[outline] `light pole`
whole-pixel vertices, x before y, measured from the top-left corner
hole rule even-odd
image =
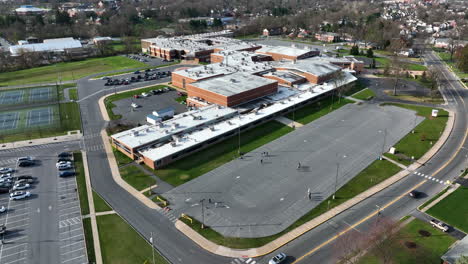
[[[240,157],[241,153],[241,149],[240,151],[241,145],[241,128],[240,130],[241,124],[241,116],[239,110],[237,110],[239,119],[238,128],[238,153]]]
[[[150,239],[152,250],[152,254],[153,264],[155,264],[155,256],[154,247],[154,243],[153,232],[151,232],[151,236]]]
[[[387,134],[387,130],[385,127],[384,132],[384,136],[383,141],[381,154],[380,159],[381,161],[383,158],[383,157],[385,149],[386,139]]]
[[[337,189],[337,185],[339,170],[339,162],[337,162],[336,171],[335,184],[334,189],[334,193],[332,198],[334,201],[336,193]]]
[[[203,199],[199,202],[201,202],[202,216],[201,230],[202,229],[206,228],[205,227],[204,222],[204,203],[205,199]]]

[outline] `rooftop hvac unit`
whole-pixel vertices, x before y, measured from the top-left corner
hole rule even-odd
[[[133,137],[137,137],[138,135],[138,131],[133,131],[132,133]]]
[[[176,145],[177,147],[176,142],[172,142],[169,144],[173,147],[176,147]]]
[[[146,128],[146,131],[147,133],[151,132],[150,128]]]
[[[215,130],[214,126],[211,126],[209,127],[211,131],[215,131]]]
[[[166,134],[169,134],[169,130],[164,130],[165,135]]]
[[[177,123],[173,123],[172,126],[173,129],[177,129],[179,126],[179,124]]]

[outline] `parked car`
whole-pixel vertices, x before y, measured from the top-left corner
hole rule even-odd
[[[0,170],[0,174],[8,173],[12,173],[14,170],[11,168],[1,167]]]
[[[2,213],[6,212],[6,210],[5,206],[1,206],[0,209],[0,213]]]
[[[35,164],[34,161],[30,160],[22,160],[24,161],[20,161],[16,164],[20,167],[26,167],[31,166]]]
[[[431,219],[430,222],[431,225],[432,223],[432,226],[439,229],[444,232],[448,232],[449,228],[449,226],[442,222],[435,219]]]
[[[14,178],[14,184],[22,183],[26,183],[31,184],[35,182],[37,180],[33,179],[18,179]]]
[[[60,153],[56,156],[59,158],[63,158],[70,157],[72,156],[70,152],[64,152]]]
[[[56,167],[58,167],[60,165],[70,165],[73,163],[70,161],[60,161],[56,163]]]
[[[133,107],[134,109],[139,107],[139,105],[135,103],[132,103],[131,105],[132,109]]]
[[[27,180],[31,181],[30,180],[34,181],[38,178],[28,175],[22,175],[14,177],[15,180]]]
[[[17,162],[24,161],[33,161],[33,158],[30,156],[27,156],[23,157],[19,157],[17,160]]]
[[[17,191],[10,193],[10,200],[18,200],[26,198],[30,196],[30,192],[20,191]]]
[[[30,184],[26,183],[18,183],[14,185],[12,189],[13,191],[22,190],[30,188]]]
[[[69,158],[58,158],[57,162],[70,162],[73,161]]]
[[[139,95],[134,95],[133,98],[138,99],[139,97]]]
[[[13,183],[13,178],[2,178],[4,179],[0,179],[0,184],[5,183]]]
[[[135,71],[134,74],[139,74],[141,72],[139,71]]]
[[[72,165],[70,164],[59,164],[58,166],[57,164],[57,169],[60,170],[67,170],[72,168]]]
[[[63,171],[59,173],[59,177],[66,177],[73,176],[75,175],[75,171]]]
[[[286,258],[286,255],[283,253],[279,253],[279,254],[273,257],[268,263],[269,264],[279,264],[284,262]]]
[[[0,179],[7,178],[11,178],[12,176],[12,174],[10,173],[5,173],[7,174],[2,174],[0,175]]]
[[[0,193],[9,193],[11,185],[9,187],[1,186],[0,187]]]
[[[149,97],[150,95],[148,93],[144,92],[141,94],[143,97]]]

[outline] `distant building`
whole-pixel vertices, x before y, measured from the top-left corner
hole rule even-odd
[[[340,35],[336,33],[328,32],[324,32],[322,33],[317,33],[315,34],[315,38],[320,41],[327,42],[337,42],[341,41]]]
[[[94,39],[93,37],[93,41],[92,39],[94,45],[103,44],[103,43],[107,44],[112,42],[112,38],[110,37],[95,37]]]
[[[272,36],[279,35],[283,34],[283,28],[281,27],[278,27],[274,28],[264,29],[262,33],[263,36]]]
[[[15,10],[16,14],[21,15],[25,15],[23,16],[30,15],[42,15],[48,12],[49,10],[47,9],[39,8],[32,5],[23,5],[16,9]]]
[[[43,41],[43,43],[16,45],[10,46],[9,49],[12,56],[17,56],[25,52],[64,52],[68,50],[74,50],[83,48],[81,42],[72,38],[60,38],[56,39],[47,39]]]
[[[466,236],[461,240],[459,241],[454,243],[451,247],[441,258],[442,259],[444,264],[456,264],[457,260],[463,255],[468,257],[468,236]]]
[[[275,61],[284,60],[289,60],[293,61],[294,60],[303,59],[319,55],[320,51],[316,49],[310,50],[312,49],[301,49],[293,47],[275,46],[263,46],[263,47],[255,51],[257,53],[271,56]]]

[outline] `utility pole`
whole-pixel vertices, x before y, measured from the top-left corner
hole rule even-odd
[[[204,221],[205,223],[204,218],[204,200],[206,199],[203,199],[199,202],[201,202],[202,216],[201,230],[202,229],[204,229],[205,228]]]
[[[335,182],[334,193],[332,198],[334,201],[335,197],[337,190],[337,185],[339,170],[339,162],[337,162],[336,171],[336,172]]]

